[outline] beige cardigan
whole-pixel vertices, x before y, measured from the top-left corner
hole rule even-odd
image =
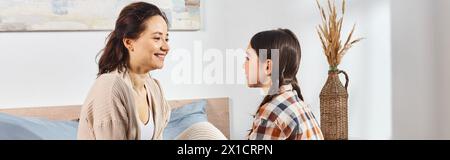
[[[91,89],[82,107],[80,115],[80,121],[78,129],[78,139],[87,140],[92,140],[96,139],[105,140],[140,140],[140,131],[138,125],[138,117],[134,105],[134,99],[132,96],[132,86],[130,78],[127,72],[121,73],[116,71],[99,76]],[[158,81],[149,76],[146,81],[147,90],[149,94],[148,98],[151,102],[153,113],[155,127],[153,140],[161,140],[163,136],[163,131],[167,124],[169,119],[171,107],[164,97]]]

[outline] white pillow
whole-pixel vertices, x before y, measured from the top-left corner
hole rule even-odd
[[[227,140],[223,133],[212,124],[208,122],[199,122],[194,124],[185,130],[175,139],[179,140]]]

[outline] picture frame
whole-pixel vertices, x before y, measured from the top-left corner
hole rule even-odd
[[[0,3],[0,32],[16,32],[39,31],[104,31],[113,30],[117,18],[121,10],[127,5],[137,1],[133,0],[2,0]],[[142,1],[154,4],[162,9],[169,20],[169,30],[174,31],[192,31],[199,30],[201,25],[200,8],[200,0],[144,0]]]

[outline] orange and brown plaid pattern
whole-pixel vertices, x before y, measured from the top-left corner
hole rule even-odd
[[[252,128],[248,136],[248,139],[253,140],[322,140],[324,139],[319,125],[309,106],[302,102],[295,91],[293,89],[291,85],[285,85],[280,88],[280,95],[276,96],[271,102],[263,105],[260,108],[255,116]]]

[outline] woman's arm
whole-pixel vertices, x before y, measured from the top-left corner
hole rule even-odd
[[[110,140],[124,140],[137,138],[134,136],[129,133],[135,133],[130,131],[130,121],[127,109],[127,107],[130,108],[130,98],[127,98],[127,91],[126,84],[114,77],[100,77],[93,86],[82,108],[78,134],[78,139],[87,139]]]

